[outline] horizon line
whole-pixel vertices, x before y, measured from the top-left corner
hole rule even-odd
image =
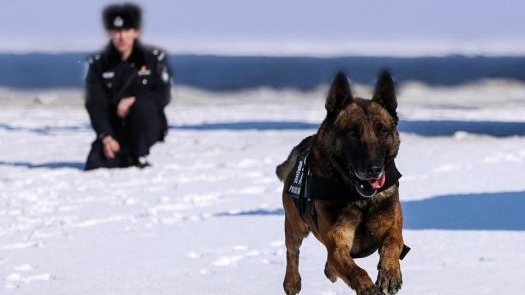
[[[279,43],[268,41],[262,42],[208,41],[192,41],[184,40],[176,42],[167,42],[154,38],[140,39],[145,44],[154,45],[166,50],[171,55],[200,55],[223,56],[241,56],[301,57],[309,57],[330,58],[350,56],[362,57],[430,57],[463,56],[514,57],[525,56],[525,42],[514,40],[467,42],[435,41],[399,41],[395,43],[382,41],[344,42],[328,42],[298,41]],[[57,53],[96,52],[102,49],[106,43],[97,43],[84,41],[69,42],[62,44],[42,44],[36,48],[34,44],[28,44],[9,42],[0,45],[0,54],[6,54]]]

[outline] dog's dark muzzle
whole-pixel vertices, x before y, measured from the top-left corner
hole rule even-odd
[[[383,166],[377,165],[372,165],[368,167],[365,169],[366,179],[378,179],[381,175],[383,172]]]
[[[350,169],[355,188],[358,193],[363,197],[372,197],[376,194],[378,190],[382,188],[385,182],[384,167],[383,165],[368,165],[361,169],[356,170]]]

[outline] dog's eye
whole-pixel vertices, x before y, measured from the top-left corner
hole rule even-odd
[[[353,127],[350,127],[343,129],[343,133],[348,136],[353,137],[358,137],[359,135],[359,130],[357,128]]]
[[[390,131],[387,127],[380,123],[379,122],[376,126],[376,132],[377,134],[385,136],[390,134]]]

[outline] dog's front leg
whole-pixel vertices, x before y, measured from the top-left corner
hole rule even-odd
[[[402,277],[399,258],[403,247],[402,226],[401,208],[398,203],[395,210],[395,220],[392,226],[386,231],[382,242],[379,249],[380,259],[378,266],[378,275],[376,285],[386,294],[392,295],[397,293],[401,289],[402,283]]]
[[[354,237],[355,225],[340,224],[333,227],[329,232],[326,243],[328,254],[327,268],[334,272],[353,289],[356,291],[357,295],[382,295],[380,290],[372,281],[367,272],[356,264],[350,254]]]

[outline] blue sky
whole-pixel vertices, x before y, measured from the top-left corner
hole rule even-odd
[[[443,0],[439,1],[407,0],[394,1],[390,0],[264,0],[151,0],[147,1],[135,1],[144,7],[144,18],[143,39],[176,52],[203,53],[228,53],[279,53],[298,54],[347,52],[351,53],[396,52],[400,53],[453,51],[525,53],[525,16],[525,1],[519,0],[488,1],[484,0]],[[64,1],[60,0],[19,0],[0,2],[0,32],[3,39],[0,43],[0,51],[95,50],[106,42],[100,19],[101,9],[111,1],[103,0]]]

